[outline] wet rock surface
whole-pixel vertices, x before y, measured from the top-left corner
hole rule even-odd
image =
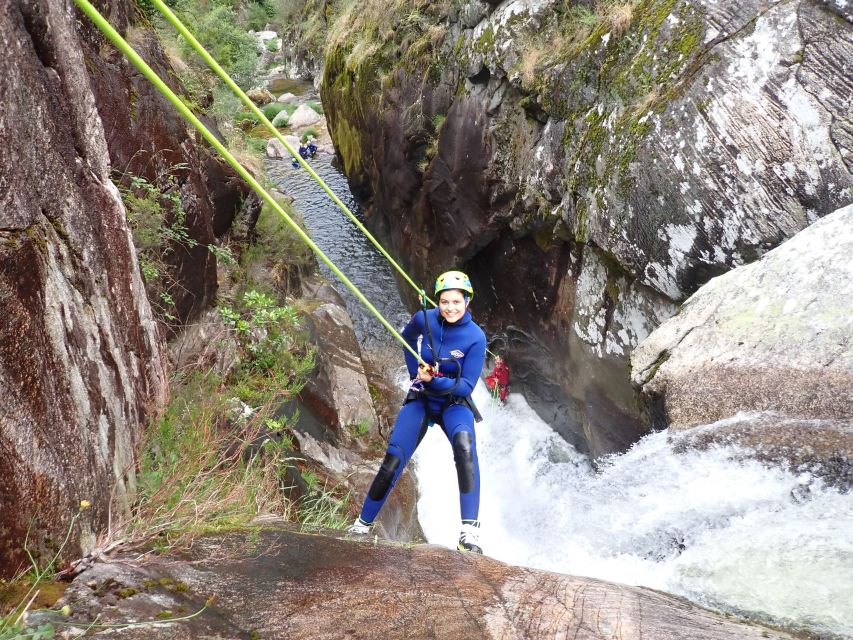
[[[158,620],[162,623],[120,629],[95,628],[95,637],[149,638],[425,638],[642,638],[669,639],[790,638],[785,633],[737,622],[674,597],[650,590],[505,565],[489,558],[426,545],[409,548],[377,540],[360,542],[278,528],[255,535],[238,533],[199,540],[188,554],[163,562],[153,559],[141,565],[124,556],[97,565],[77,578],[64,595],[80,630],[100,612],[102,624]],[[165,623],[163,618],[189,615],[200,610],[212,596],[216,599],[199,615],[185,622]]]
[[[167,355],[157,318],[149,303],[117,184],[128,185],[132,175],[145,179],[163,194],[178,194],[185,217],[183,223],[195,246],[163,247],[165,268],[173,288],[175,328],[202,313],[211,304],[217,289],[216,259],[207,247],[229,232],[234,218],[258,205],[245,184],[195,140],[177,113],[68,1],[15,0],[0,7],[0,41],[3,47],[0,122],[0,299],[4,322],[0,351],[0,573],[7,576],[28,563],[21,545],[28,527],[34,534],[29,541],[36,555],[56,552],[82,499],[92,502],[65,553],[74,557],[91,549],[98,531],[125,509],[134,485],[134,452],[142,425],[166,400]],[[111,22],[180,95],[184,93],[156,38],[136,23],[141,15],[132,0],[111,0],[98,5]]]
[[[626,371],[629,352],[689,295],[714,276],[754,260],[817,219],[852,201],[849,60],[853,52],[853,25],[834,2],[650,2],[636,5],[621,25],[612,15],[578,38],[587,38],[564,55],[557,53],[567,29],[558,2],[471,2],[430,19],[446,27],[443,38],[424,44],[420,58],[404,46],[423,35],[395,28],[400,45],[380,41],[365,60],[346,55],[346,41],[331,49],[325,61],[323,101],[341,161],[356,194],[365,200],[369,225],[420,281],[429,282],[437,263],[469,270],[477,290],[475,309],[490,335],[503,340],[521,378],[516,385],[557,428],[595,455],[625,448],[643,432],[644,423],[633,401]]]
[[[733,444],[739,446],[747,456],[809,472],[823,479],[830,484],[848,491],[853,485],[853,419],[795,419],[773,412],[747,412],[700,427],[688,429],[675,429],[670,432],[676,450]]]

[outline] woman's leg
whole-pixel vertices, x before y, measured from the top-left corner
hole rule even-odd
[[[478,518],[480,493],[480,479],[473,414],[467,406],[458,404],[451,404],[443,413],[443,430],[452,445],[457,472],[460,496],[460,507],[463,524],[476,522]]]
[[[384,459],[371,485],[361,511],[360,520],[368,525],[373,522],[418,445],[427,426],[426,410],[425,403],[420,400],[413,400],[404,405],[401,409],[394,426]]]

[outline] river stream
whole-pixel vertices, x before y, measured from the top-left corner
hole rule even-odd
[[[853,496],[828,486],[815,475],[763,464],[738,447],[718,446],[702,450],[677,447],[679,437],[666,431],[650,434],[624,453],[593,464],[542,422],[519,394],[511,394],[505,408],[495,404],[480,384],[474,397],[486,420],[476,428],[483,489],[481,497],[482,544],[486,554],[508,563],[653,588],[683,596],[708,607],[828,638],[853,637]],[[293,169],[287,161],[269,161],[268,170],[281,189],[293,196],[310,234],[388,319],[400,328],[408,320],[390,266],[302,169]],[[428,542],[455,547],[459,529],[458,492],[451,448],[439,429],[431,429],[413,460],[420,493],[419,517]],[[391,338],[343,286],[335,283],[344,296],[363,346],[396,348]],[[316,158],[312,166],[355,212],[360,212],[343,176],[324,158]]]

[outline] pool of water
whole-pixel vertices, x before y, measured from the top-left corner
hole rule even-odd
[[[282,77],[274,77],[269,80],[267,86],[270,92],[278,96],[285,93],[291,93],[297,96],[303,95],[314,90],[313,84],[307,81]]]
[[[294,198],[294,205],[302,215],[309,235],[331,260],[355,283],[365,296],[398,331],[408,322],[410,315],[402,303],[391,266],[356,226],[340,209],[303,168],[292,168],[290,161],[268,160],[266,166],[268,175],[280,190]],[[356,334],[363,347],[378,348],[386,347],[396,349],[399,345],[382,324],[331,271],[325,264],[321,263],[320,270],[342,295],[354,323]],[[312,167],[363,224],[361,207],[351,193],[345,176],[330,163],[331,157],[321,154],[311,161]]]

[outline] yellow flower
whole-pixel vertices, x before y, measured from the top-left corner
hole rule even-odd
[[[84,510],[90,507],[91,503],[87,500],[81,500],[80,505],[80,510]]]

